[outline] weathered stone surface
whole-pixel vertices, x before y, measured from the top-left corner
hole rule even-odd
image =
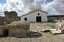
[[[3,25],[4,23],[4,17],[1,17],[0,15],[0,25]]]
[[[18,17],[16,12],[14,11],[9,11],[11,12],[5,11],[4,14],[5,16],[4,17],[0,16],[0,25],[5,25],[10,23],[14,21],[19,21],[20,19],[20,17]]]
[[[4,19],[5,24],[8,24],[14,21],[19,21],[19,17],[18,17],[16,12],[14,11],[9,12],[5,11],[5,21]]]
[[[63,34],[64,32],[64,20],[62,20],[60,21],[62,22],[58,21],[55,26],[57,30],[61,30]]]
[[[60,21],[58,21],[55,26],[55,27],[57,30],[61,29],[62,26]]]
[[[19,37],[28,36],[26,35],[30,32],[29,31],[30,24],[26,22],[20,21],[16,21],[11,23],[5,26],[7,27],[5,28],[9,29],[9,36],[14,36]]]
[[[0,28],[0,36],[3,36],[5,34],[3,33],[7,33],[3,31],[8,30],[8,36],[12,36],[19,37],[23,37],[27,36],[28,33],[29,35],[30,30],[29,32],[30,24],[28,22],[20,21],[15,21],[11,23],[4,26],[1,25]]]
[[[5,17],[0,17],[0,26],[1,24],[0,29],[0,35],[4,35],[6,32],[3,31],[7,30],[8,31],[8,35],[11,36],[21,37],[25,36],[29,33],[29,29],[30,25],[29,23],[23,21],[19,21],[20,19],[20,17],[18,17],[16,12],[14,11],[10,11],[12,12],[5,11]],[[2,26],[3,23],[4,26]]]
[[[64,19],[61,23],[61,28],[60,28],[63,34],[64,32]]]
[[[3,29],[7,29],[5,28],[7,27],[0,25],[0,36],[3,36]]]
[[[61,34],[62,33],[60,29],[56,30],[57,29],[50,29],[50,32],[53,34]]]

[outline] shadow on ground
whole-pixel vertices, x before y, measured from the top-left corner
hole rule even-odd
[[[32,31],[28,34],[26,35],[28,36],[20,37],[15,37],[17,38],[37,38],[42,36],[42,34],[38,32],[34,32]],[[12,37],[10,36],[0,36],[0,38],[3,38]],[[12,36],[13,37],[14,37],[16,36]]]
[[[28,35],[29,38],[37,38],[42,36],[42,34],[38,32],[35,32],[31,31]]]
[[[15,37],[18,38],[37,38],[42,36],[42,34],[38,32],[34,32],[32,31],[28,34],[26,35],[28,36],[22,37]]]

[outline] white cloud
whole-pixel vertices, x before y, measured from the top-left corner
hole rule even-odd
[[[0,16],[4,16],[4,12],[6,9],[6,4],[0,4]]]
[[[55,13],[53,14],[57,13],[55,14],[64,14],[64,0],[54,0],[54,1],[46,5],[47,9],[51,8],[54,12],[50,14],[52,14]]]
[[[45,0],[6,0],[6,3],[2,5],[2,3],[0,6],[1,10],[0,8],[0,12],[9,11],[16,11],[17,13],[22,15],[22,14],[26,13],[31,10],[38,9],[42,9],[43,6],[41,5],[44,5]]]
[[[8,8],[11,8],[13,10],[14,8],[18,8],[19,9],[19,8],[22,9],[23,8],[23,3],[20,0],[14,0],[14,1],[13,0],[10,0],[10,1],[9,0],[7,1],[7,4],[9,6]],[[20,7],[21,7],[21,8]]]
[[[6,3],[7,4],[2,4],[4,5],[0,4],[0,12],[7,11],[5,10],[11,11],[12,11],[12,10],[17,12],[19,16],[28,12],[31,10],[37,9],[41,9],[45,11],[48,10],[51,15],[52,14],[63,14],[64,12],[64,0],[54,0],[54,1],[49,3],[49,4],[46,5],[45,1],[47,0],[7,0]],[[52,10],[49,11],[50,8]]]
[[[22,15],[22,14],[24,10],[24,6],[21,0],[7,0],[7,4],[6,2],[7,6],[7,11],[16,11],[17,13]]]
[[[44,4],[45,4],[45,1],[47,0],[31,0],[33,1],[26,0],[28,1],[24,0],[23,1],[24,3],[27,8],[31,10],[38,9],[42,9]]]
[[[26,6],[28,4],[33,2],[35,0],[22,0],[23,4]]]
[[[53,0],[56,2],[64,3],[64,0]]]

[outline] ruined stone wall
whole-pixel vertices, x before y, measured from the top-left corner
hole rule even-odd
[[[3,25],[4,23],[4,17],[1,17],[0,15],[0,25]]]
[[[23,37],[28,36],[26,35],[30,33],[29,27],[30,29],[30,24],[28,22],[20,21],[15,21],[11,23],[4,26],[0,26],[0,36],[12,36],[19,37]],[[8,33],[5,32],[8,31]]]
[[[6,25],[5,27],[4,25],[5,28],[9,30],[9,32],[8,36],[12,36],[19,37],[23,37],[27,36],[28,33],[29,35],[30,30],[29,32],[30,24],[28,22],[20,21],[15,21],[11,23]],[[2,33],[1,31],[0,35]],[[2,30],[2,29],[1,28],[1,30]]]
[[[5,15],[4,22],[6,24],[8,24],[14,21],[19,21],[20,20],[19,17],[18,17],[16,12],[14,11],[10,11],[12,12],[5,11]]]

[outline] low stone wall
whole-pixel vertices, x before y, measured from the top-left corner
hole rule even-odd
[[[7,28],[6,27],[1,25],[0,26],[0,36],[3,36],[3,30]]]
[[[29,32],[30,24],[26,22],[18,21],[16,21],[11,23],[5,26],[7,27],[5,28],[9,29],[9,36],[14,36],[19,37],[28,36],[26,35],[30,33]]]

